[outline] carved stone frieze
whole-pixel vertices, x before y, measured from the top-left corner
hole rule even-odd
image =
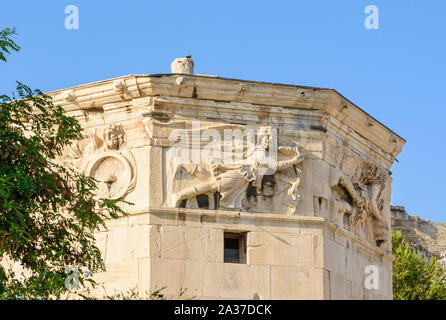
[[[136,181],[136,162],[130,150],[122,149],[126,143],[126,135],[122,126],[113,124],[103,129],[102,135],[103,139],[99,138],[98,130],[88,131],[84,134],[84,139],[78,141],[66,149],[62,161],[69,166],[76,169],[97,180],[97,198],[109,198],[113,199],[122,198],[134,189]]]
[[[117,152],[110,151],[97,154],[91,158],[89,163],[85,170],[85,173],[98,181],[98,195],[105,198],[117,199],[123,197],[134,188],[135,182],[134,167],[126,157]]]
[[[386,200],[383,192],[387,185],[389,177],[388,170],[383,169],[368,161],[363,160],[356,170],[356,174],[350,178],[345,175],[338,168],[334,169],[339,172],[339,178],[336,183],[332,185],[333,197],[336,202],[338,207],[336,221],[340,221],[343,216],[343,222],[349,229],[359,225],[365,227],[371,226],[371,234],[368,238],[375,243],[383,243],[388,241],[390,232],[383,209]],[[366,233],[368,231],[362,230]]]
[[[271,141],[271,127],[261,127],[257,139],[258,143],[255,150],[244,150],[243,160],[230,164],[222,163],[211,158],[198,164],[182,163],[174,164],[169,177],[172,189],[169,193],[169,205],[175,207],[196,205],[200,207],[258,212],[294,213],[300,199],[299,188],[301,179],[302,163],[306,154],[305,150],[298,145],[290,146],[278,146],[277,151],[279,155],[277,162],[267,158],[260,159],[257,155],[269,152]],[[181,186],[183,181],[188,181],[186,188]],[[171,163],[175,162],[175,155],[173,155]]]

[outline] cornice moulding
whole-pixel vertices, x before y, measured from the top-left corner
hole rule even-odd
[[[179,98],[191,99],[190,104],[195,105],[206,104],[210,106],[229,102],[228,107],[237,105],[239,107],[243,106],[246,112],[260,109],[273,114],[287,110],[292,114],[294,109],[305,110],[322,110],[340,122],[346,125],[364,138],[375,143],[379,148],[395,157],[400,153],[406,141],[358,107],[350,102],[333,89],[314,88],[299,86],[248,81],[205,76],[165,74],[166,75],[131,75],[82,85],[67,89],[47,93],[54,98],[54,103],[63,106],[67,111],[86,110],[93,108],[100,109],[105,104],[129,101],[143,97],[152,97],[161,96],[172,101]],[[72,93],[73,100],[66,100],[66,91]],[[120,88],[125,90],[116,91],[117,80],[120,84]],[[182,81],[177,81],[180,76]]]

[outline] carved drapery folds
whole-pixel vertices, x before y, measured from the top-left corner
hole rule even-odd
[[[74,143],[64,151],[63,162],[67,165],[80,171],[87,175],[97,180],[97,198],[109,198],[113,199],[122,198],[134,189],[136,181],[136,164],[132,153],[128,150],[123,148],[126,143],[126,135],[122,126],[112,124],[103,129],[101,135],[97,130],[84,132],[84,139]],[[98,137],[102,135],[102,139]]]
[[[270,152],[270,146],[272,142],[271,127],[260,127],[257,132],[257,143],[254,149],[244,148],[242,159],[229,163],[220,161],[211,154],[199,163],[186,163],[178,162],[173,149],[169,151],[167,160],[169,164],[167,172],[170,188],[168,194],[168,205],[174,207],[221,209],[255,212],[284,213],[294,214],[300,198],[299,189],[301,180],[302,164],[306,153],[303,148],[297,145],[277,147],[277,159],[259,156]],[[243,141],[235,141],[234,146],[243,145]],[[224,149],[221,144],[213,146],[220,150]]]

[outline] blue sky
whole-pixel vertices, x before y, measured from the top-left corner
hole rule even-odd
[[[445,193],[446,172],[444,168],[446,134],[444,130],[446,110],[444,100],[446,68],[446,2],[442,0],[418,1],[389,0],[383,1],[373,0],[241,1],[98,1],[50,0],[28,1],[15,0],[1,3],[0,11],[0,28],[16,26],[19,34],[15,39],[23,50],[9,57],[8,63],[0,65],[0,93],[12,93],[16,79],[44,92],[128,74],[169,73],[172,59],[191,53],[195,61],[195,72],[242,79],[334,88],[408,141],[393,168],[392,204],[405,206],[410,214],[440,222],[446,222]],[[79,30],[67,30],[64,23],[66,16],[63,9],[71,3],[79,8]],[[376,5],[379,10],[379,30],[369,30],[364,27],[365,14],[364,10],[367,5]]]

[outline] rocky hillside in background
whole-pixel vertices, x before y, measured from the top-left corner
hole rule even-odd
[[[417,216],[411,216],[405,211],[404,207],[398,206],[391,206],[391,221],[393,230],[400,230],[408,242],[415,248],[422,247],[424,252],[429,256],[435,255],[444,261],[446,261],[446,223],[431,222],[430,220],[424,220]]]

